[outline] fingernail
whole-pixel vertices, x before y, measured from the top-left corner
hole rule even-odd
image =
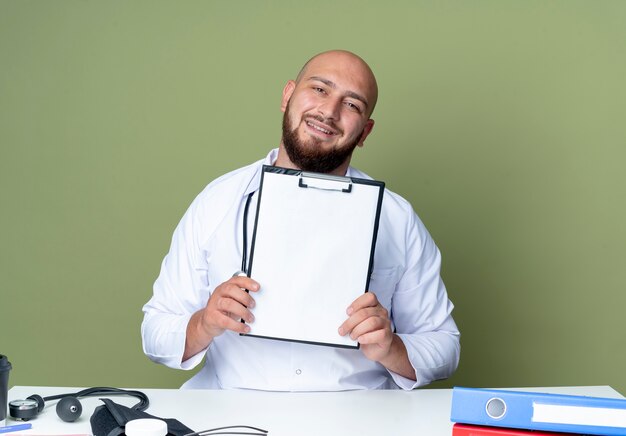
[[[344,330],[341,326],[338,330],[340,336],[344,336]]]
[[[254,300],[251,300],[249,306],[249,308],[254,308],[256,303],[255,302]]]
[[[250,331],[250,327],[246,325],[244,329],[245,333],[249,333]]]
[[[353,308],[351,307],[349,307],[346,312],[347,312],[348,315],[351,315],[353,312]]]
[[[249,318],[248,323],[253,323],[255,319],[254,315],[250,314]]]

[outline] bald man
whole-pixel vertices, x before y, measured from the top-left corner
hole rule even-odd
[[[170,248],[154,286],[154,295],[144,307],[142,330],[144,351],[150,359],[177,369],[192,369],[206,357],[203,368],[182,386],[186,388],[216,388],[291,391],[322,391],[400,388],[409,390],[450,376],[457,367],[460,353],[459,333],[451,315],[453,307],[440,276],[440,253],[427,231],[406,200],[386,189],[384,194],[369,292],[356,299],[346,310],[346,320],[337,327],[339,335],[348,335],[361,344],[359,350],[327,347],[239,336],[250,331],[254,318],[249,309],[255,306],[254,294],[264,285],[246,277],[231,277],[241,262],[242,250],[239,242],[246,200],[257,198],[262,166],[267,165],[360,178],[371,178],[349,165],[356,146],[362,147],[374,125],[372,115],[378,96],[376,79],[369,66],[358,56],[348,51],[335,50],[316,55],[307,62],[295,79],[288,81],[283,90],[281,105],[283,116],[282,135],[278,149],[272,150],[265,159],[225,175],[210,183],[191,205],[175,231]]]

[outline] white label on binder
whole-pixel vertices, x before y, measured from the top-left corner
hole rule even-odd
[[[569,406],[546,404],[534,403],[532,422],[538,422],[556,424],[579,425],[606,427],[626,427],[626,409],[617,409],[594,407]]]

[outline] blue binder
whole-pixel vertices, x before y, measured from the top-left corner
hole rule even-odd
[[[615,399],[530,392],[454,387],[452,397],[451,420],[460,423],[491,426],[595,435],[626,435],[626,399]]]

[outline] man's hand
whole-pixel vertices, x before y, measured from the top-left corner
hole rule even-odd
[[[356,299],[348,308],[346,312],[349,317],[342,325],[339,329],[339,334],[342,336],[349,334],[352,339],[360,343],[362,352],[369,360],[379,361],[388,355],[392,342],[393,334],[391,330],[391,324],[387,310],[379,303],[375,294],[371,292],[367,292]]]
[[[391,331],[391,323],[388,312],[380,303],[374,293],[368,291],[356,299],[348,308],[346,312],[349,317],[339,328],[339,334],[343,336],[349,334],[352,339],[360,343],[362,352],[368,359],[379,362],[388,369],[407,378],[415,380],[415,371],[410,363],[406,349],[401,339]]]
[[[248,323],[253,323],[254,317],[248,308],[254,308],[255,302],[250,294],[245,289],[255,292],[259,289],[259,284],[250,278],[243,276],[236,276],[223,283],[216,288],[209,299],[207,305],[201,312],[201,322],[199,327],[209,336],[212,338],[219,336],[226,330],[230,330],[239,333],[248,333],[250,329],[246,324],[240,322],[241,318]]]
[[[260,288],[259,284],[250,278],[243,276],[235,276],[215,288],[208,301],[206,307],[193,314],[187,326],[186,334],[185,351],[183,357],[183,361],[196,354],[209,345],[213,339],[228,330],[238,333],[246,333],[250,332],[250,326],[239,321],[243,319],[246,323],[253,323],[254,317],[248,308],[253,308],[255,304],[254,299],[245,289],[256,293]]]

